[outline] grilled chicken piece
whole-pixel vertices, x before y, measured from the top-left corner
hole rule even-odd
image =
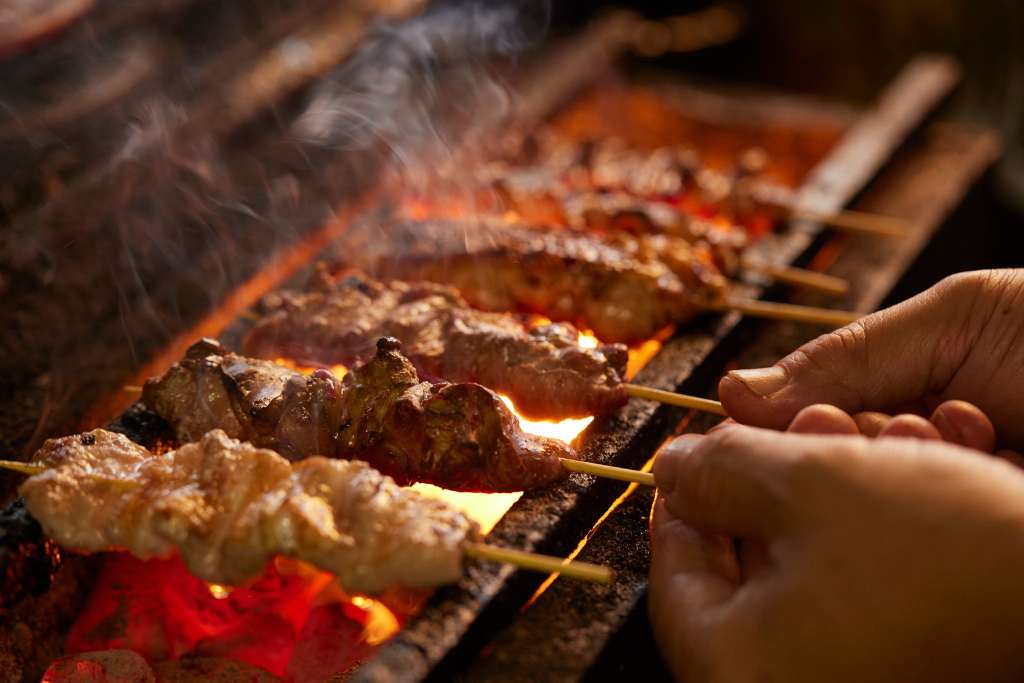
[[[97,429],[86,434],[48,440],[35,459],[51,468],[26,480],[19,489],[31,513],[63,548],[83,553],[123,549],[142,559],[169,555],[178,550],[191,574],[212,583],[239,586],[260,577],[273,555],[292,556],[335,574],[350,592],[375,595],[394,585],[429,587],[455,582],[462,574],[464,544],[478,538],[478,526],[458,508],[401,487],[364,463],[312,457],[294,465],[273,452],[228,438],[222,430],[214,430],[198,441],[162,455],[154,455],[120,435]]]
[[[456,382],[477,382],[510,398],[520,413],[530,419],[557,420],[609,413],[628,402],[624,384],[628,352],[621,344],[599,344],[595,349],[579,346],[577,330],[570,324],[539,325],[528,329],[511,316],[471,309],[452,287],[426,283],[411,285],[400,282],[385,283],[353,277],[337,282],[322,268],[305,293],[285,292],[268,297],[263,303],[269,312],[243,340],[243,352],[258,358],[291,358],[303,364],[324,366],[349,365],[376,352],[374,346],[380,336],[396,337],[421,376]]]
[[[188,394],[187,385],[193,376],[193,392],[209,391],[211,368],[217,368],[228,407],[240,429],[242,438],[296,461],[312,455],[365,460],[403,484],[424,482],[459,491],[518,491],[548,484],[566,475],[559,458],[575,459],[575,452],[561,441],[522,433],[517,420],[495,393],[479,385],[421,382],[412,364],[401,354],[398,340],[381,339],[372,358],[353,367],[341,384],[325,369],[306,375],[268,361],[250,359],[230,353],[213,340],[198,341],[163,378],[150,378],[144,389],[143,400],[170,423],[182,441],[194,440],[200,424],[231,421],[190,411],[174,411],[174,400]]]
[[[717,299],[724,294],[726,283],[713,264],[701,262],[686,241],[663,235],[601,235],[569,229],[541,229],[509,225],[500,219],[474,222],[438,221],[399,224],[387,230],[374,232],[375,240],[356,234],[349,253],[365,255],[365,262],[354,264],[380,276],[454,284],[471,306],[490,311],[520,311],[540,314],[557,321],[566,321],[591,329],[598,338],[613,343],[635,344],[649,339],[666,326],[688,321],[702,310],[700,299]]]

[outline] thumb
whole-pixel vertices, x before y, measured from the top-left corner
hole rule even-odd
[[[784,430],[802,408],[819,403],[834,405],[851,414],[863,411],[885,411],[946,387],[973,347],[999,297],[985,295],[1013,284],[998,280],[1002,270],[985,273],[971,273],[950,277],[922,294],[813,340],[769,368],[731,371],[719,385],[719,396],[728,414],[742,424]]]

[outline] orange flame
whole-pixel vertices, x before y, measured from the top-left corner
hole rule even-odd
[[[362,635],[363,640],[372,646],[377,645],[389,639],[400,629],[400,623],[392,611],[379,601],[356,596],[351,599],[352,603],[366,612],[366,619]]]
[[[476,493],[451,491],[427,484],[417,483],[411,489],[431,497],[443,500],[462,509],[479,524],[484,535],[489,532],[520,497],[523,493]],[[519,420],[522,430],[528,433],[558,439],[570,444],[595,418],[569,419],[558,422],[525,420],[516,410],[511,400],[502,395],[502,399]],[[631,378],[656,355],[662,344],[662,340],[670,336],[674,328],[666,328],[657,337],[629,350],[627,377]],[[596,348],[600,342],[590,330],[581,330],[578,337],[579,345],[586,348]],[[382,616],[375,617],[371,610],[368,614],[368,625],[373,618],[374,628],[386,632],[390,621]],[[299,366],[288,358],[275,360],[275,362],[308,374],[316,368]],[[348,372],[346,367],[339,365],[330,369],[340,379]],[[548,319],[541,316],[531,316],[530,325],[551,323]]]

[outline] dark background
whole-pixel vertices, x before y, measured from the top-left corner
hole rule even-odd
[[[632,67],[676,70],[700,77],[749,83],[867,105],[913,55],[926,50],[956,55],[965,70],[962,84],[936,115],[941,117],[985,123],[1001,133],[1005,154],[956,217],[956,230],[945,247],[937,244],[924,255],[930,265],[917,287],[925,287],[948,273],[979,268],[1024,267],[1024,3],[1002,0],[980,3],[963,0],[846,0],[842,2],[809,0],[746,0],[735,4],[747,15],[746,27],[733,42],[695,52],[670,54],[654,59],[631,57]],[[578,0],[555,0],[552,9],[552,36],[580,28],[595,15],[626,3],[589,3]],[[707,8],[712,3],[647,0],[627,5],[650,19],[683,14]]]

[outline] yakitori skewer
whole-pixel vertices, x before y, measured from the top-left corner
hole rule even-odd
[[[468,557],[512,564],[522,569],[544,573],[558,573],[571,577],[597,583],[608,583],[613,575],[609,568],[580,561],[568,561],[561,558],[479,543],[470,543],[465,546],[464,553]],[[651,486],[655,485],[652,474],[591,463],[581,463],[570,460],[562,460],[568,469],[626,481],[632,481]],[[38,475],[49,469],[44,465],[7,461],[0,461],[0,468],[6,469],[28,475]]]
[[[561,459],[563,466],[570,471],[579,472],[601,477],[638,483],[651,486],[655,485],[653,475],[648,473],[633,470],[594,463],[582,462],[569,459]],[[0,468],[9,470],[32,476],[46,471],[47,467],[37,464],[0,460]],[[560,562],[559,558],[552,558]]]
[[[375,594],[394,584],[429,587],[457,581],[463,556],[509,563],[528,570],[564,574],[587,581],[606,584],[612,577],[608,567],[481,544],[477,525],[455,506],[427,499],[362,464],[312,458],[292,466],[278,455],[226,437],[220,429],[210,433],[198,444],[185,444],[177,451],[157,457],[121,435],[97,430],[46,442],[38,455],[42,463],[0,462],[0,467],[32,476],[19,488],[32,515],[61,546],[84,553],[120,548],[143,559],[178,551],[191,573],[211,583],[242,585],[256,577],[271,556],[284,553],[336,573],[347,589]],[[195,501],[204,514],[170,513],[175,530],[169,538],[162,526],[146,522],[167,495],[181,505],[181,483],[198,469],[204,472],[202,491],[182,495]],[[242,533],[239,526],[278,517],[301,531],[282,540],[270,533]],[[247,477],[225,476],[239,460],[250,463]],[[339,544],[334,529],[339,519],[349,522]],[[421,556],[422,566],[414,569],[407,564],[410,553]],[[227,525],[239,537],[225,541],[221,527]],[[393,554],[393,546],[410,545],[403,553]],[[287,501],[297,497],[304,505],[289,505]],[[380,541],[378,527],[389,528]]]

